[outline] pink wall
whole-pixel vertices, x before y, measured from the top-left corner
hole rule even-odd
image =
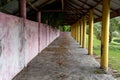
[[[33,59],[38,53],[38,23],[36,22],[26,20],[25,34],[26,41],[25,45],[26,43],[25,50],[26,48],[25,53],[26,53],[25,56],[26,66],[27,64],[27,63]]]
[[[59,36],[59,30],[53,30],[52,28],[45,24],[40,24],[40,32],[38,32],[38,27],[39,27],[37,22],[26,20],[24,25],[22,18],[17,17],[1,13],[0,14],[0,80],[10,80],[24,68],[35,56],[46,47],[55,39]],[[40,39],[39,41],[38,39],[38,33],[39,35]],[[38,41],[41,43],[39,44],[38,45]],[[39,47],[40,49],[38,49]],[[37,50],[41,50],[39,51]]]
[[[60,32],[60,36],[67,36],[65,35],[69,36],[72,34],[69,32]]]

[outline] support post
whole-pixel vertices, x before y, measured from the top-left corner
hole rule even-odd
[[[64,0],[61,0],[62,6],[62,12],[64,9]]]
[[[78,37],[78,31],[77,27],[78,29],[77,23],[75,23],[76,29],[76,41],[79,42],[77,41]]]
[[[74,24],[75,26],[75,41],[77,39],[76,34],[77,30],[76,32],[76,24]]]
[[[74,24],[72,25],[73,29],[72,27],[73,31],[73,39],[74,37]]]
[[[20,0],[20,17],[24,18],[25,20],[26,18],[26,0]]]
[[[80,45],[80,24],[78,20],[78,41]]]
[[[76,28],[74,23],[74,39],[76,39]]]
[[[72,35],[74,39],[74,26],[72,24]]]
[[[80,28],[80,46],[81,44],[81,18],[79,22],[80,26],[79,24]]]
[[[81,25],[81,43],[80,41],[82,48],[83,46],[82,47],[83,43],[83,23],[82,18],[80,23]]]
[[[89,34],[88,47],[88,53],[89,55],[93,55],[93,26],[94,20],[93,15],[94,17],[93,12],[93,10],[90,10],[89,15],[90,13],[89,24]]]
[[[74,39],[76,39],[76,28],[74,23]]]
[[[73,37],[75,40],[75,27],[73,23]]]
[[[71,28],[71,35],[73,38],[72,33],[72,25]]]
[[[76,25],[77,29],[76,27],[77,31],[77,40],[76,40],[78,43],[78,22],[76,22]]]
[[[109,28],[110,14],[110,0],[103,0],[103,10],[102,23],[102,38],[101,45],[102,43],[101,48],[101,68],[106,70],[107,72],[108,68],[108,55],[109,41]]]
[[[83,19],[83,48],[86,48],[86,16],[84,16]]]

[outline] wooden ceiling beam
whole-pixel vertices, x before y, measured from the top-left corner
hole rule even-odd
[[[66,10],[72,10],[73,12],[74,10],[78,11],[76,10],[80,11],[83,10],[78,8],[78,9],[71,8],[68,4],[66,7]],[[82,13],[80,12],[76,14],[83,15],[82,14]],[[75,15],[76,13],[77,12],[74,13]],[[69,9],[67,9],[67,8],[68,8]]]
[[[110,16],[111,18],[115,17],[120,16],[120,8],[116,10],[114,10],[113,13],[112,11]]]
[[[90,7],[91,9],[93,6],[81,0],[79,0],[80,2]],[[95,7],[94,9],[100,12],[103,12],[101,11]]]
[[[39,11],[31,2],[27,2],[27,3],[33,10],[38,11]]]
[[[90,7],[90,8],[94,7],[89,4],[83,1],[79,0],[80,2]],[[103,12],[99,10],[100,9],[94,8],[96,10],[100,12],[101,13]],[[96,16],[101,17],[101,16],[95,13],[94,13]],[[86,10],[89,11],[89,10],[90,9]]]
[[[82,9],[85,9],[87,11],[85,12],[83,12],[84,11],[80,10],[82,11],[83,15],[85,15],[83,14],[87,12],[90,10],[88,9],[86,9],[79,5],[77,4],[75,5],[77,5],[81,7],[82,7]],[[96,16],[100,17],[98,14],[94,13]],[[90,6],[90,8],[91,10],[92,6]],[[83,2],[82,0],[81,4]],[[84,2],[83,4],[85,4]],[[72,3],[73,3],[73,2],[72,1]],[[88,4],[88,6],[89,6],[89,5]],[[95,6],[96,6],[96,5],[95,4]],[[87,15],[87,14],[86,13],[86,15]]]
[[[76,14],[80,14],[82,13],[78,10],[72,10],[73,9],[77,9],[75,7],[69,4],[67,4],[68,7],[68,5],[72,7],[72,9],[71,9],[73,13]]]
[[[86,9],[82,7],[84,6],[81,6],[73,1],[71,0],[68,2],[72,2],[70,3],[74,4],[82,9]]]
[[[78,9],[70,3],[68,1],[68,4],[66,4],[74,8],[74,9]],[[79,13],[82,14],[80,13],[84,14],[86,12],[81,11],[84,9],[80,10],[78,10],[80,11],[76,13]]]
[[[77,9],[75,6],[74,7],[70,1],[67,1],[68,5],[72,6],[73,8]],[[79,11],[75,11],[79,13],[81,12]]]
[[[115,17],[120,16],[120,8],[116,10],[113,10],[115,11],[110,13],[110,18],[114,18]],[[102,18],[99,18],[95,19],[95,22],[98,22],[102,20]]]
[[[79,17],[81,17],[81,14],[79,13],[69,12]],[[68,10],[69,9],[73,11],[77,9],[73,9],[73,10],[69,7],[67,5],[66,9]],[[70,15],[68,14],[70,13],[66,14],[66,15]],[[77,10],[79,10],[78,8]]]
[[[77,9],[71,9],[59,10],[41,10],[43,9],[39,10],[42,12],[71,12],[72,11],[74,13],[73,11],[80,11]]]
[[[42,9],[41,8],[51,3],[57,1],[55,0],[48,0],[42,4],[36,8]]]
[[[102,0],[96,2],[98,3],[94,6],[90,8],[93,9],[95,8],[102,3]]]

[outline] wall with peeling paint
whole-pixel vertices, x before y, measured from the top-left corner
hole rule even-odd
[[[53,29],[49,26],[45,24],[40,24],[40,26],[39,27],[37,22],[35,22],[27,20],[24,22],[23,23],[23,19],[18,17],[13,16],[2,13],[0,13],[0,80],[10,80],[24,68],[36,55],[46,47],[55,39],[59,36],[59,30],[55,30]],[[40,30],[37,29],[40,28]],[[40,38],[40,39],[38,38],[39,36]]]

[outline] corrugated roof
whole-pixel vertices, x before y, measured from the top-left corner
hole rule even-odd
[[[84,15],[87,15],[89,18],[89,13],[88,13],[90,9],[94,8],[94,16],[95,20],[102,20],[100,19],[102,16],[102,0],[31,0],[27,0],[27,7],[28,17],[32,17],[32,15],[35,15],[37,11],[40,11],[45,13],[52,12],[64,12],[66,17],[65,18],[65,23],[71,24],[78,20],[80,18]],[[19,13],[19,0],[9,0],[7,3],[7,0],[1,0],[0,1],[0,11],[6,13],[16,15],[20,14]],[[120,15],[120,0],[110,0],[111,17],[115,17]],[[2,4],[4,2],[2,1],[6,1],[6,3]],[[63,1],[63,3],[61,2]],[[32,4],[32,8],[31,6]],[[63,11],[62,9],[63,7]]]

